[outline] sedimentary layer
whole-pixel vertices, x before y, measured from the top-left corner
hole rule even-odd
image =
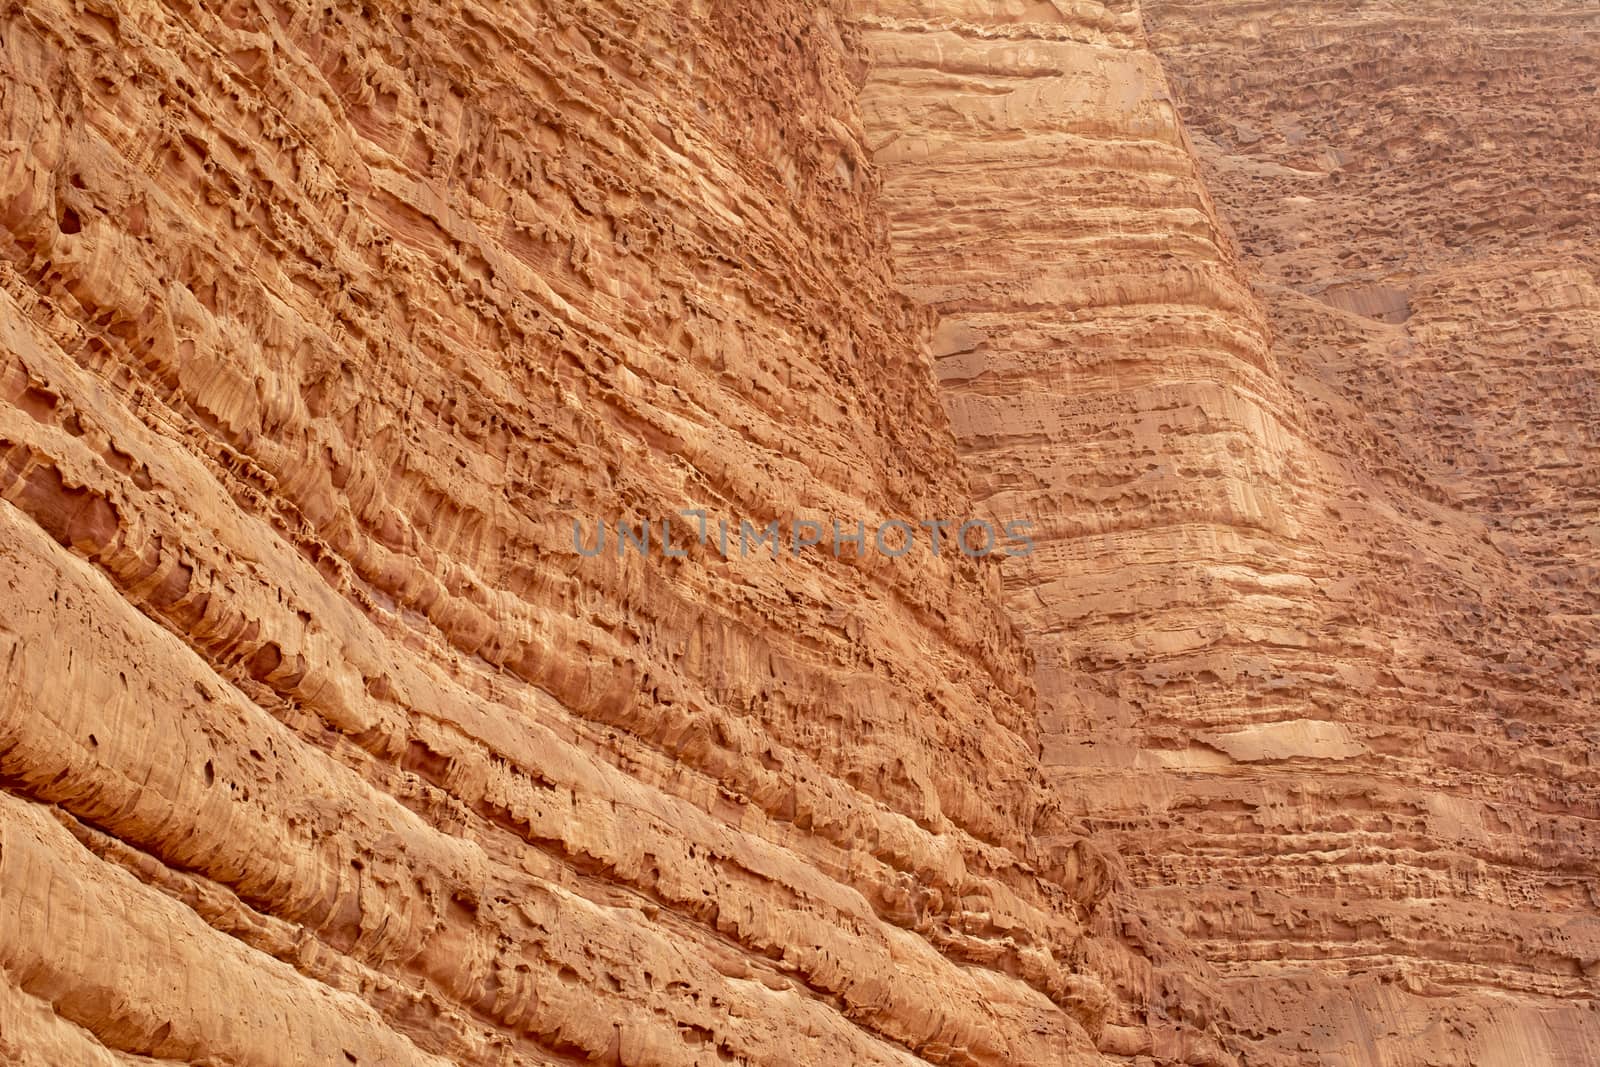
[[[1376,838],[1384,864],[1336,891],[1379,923],[1379,949],[1397,943],[1393,986],[1426,995],[1420,1000],[1377,986],[1347,939],[1372,947],[1374,937],[1346,934],[1325,949],[1292,927],[1294,952],[1335,975],[1359,975],[1359,995],[1331,1008],[1318,982],[1298,984],[1287,1002],[1332,1032],[1296,1038],[1307,1047],[1473,1063],[1592,1063],[1600,1056],[1595,1029],[1594,760],[1597,684],[1596,456],[1600,454],[1600,260],[1595,257],[1600,66],[1600,17],[1575,3],[1304,4],[1279,13],[1244,4],[1148,3],[1151,37],[1178,89],[1207,181],[1246,255],[1285,370],[1318,417],[1310,421],[1322,449],[1352,458],[1362,483],[1417,516],[1391,537],[1407,556],[1467,559],[1462,537],[1489,547],[1455,582],[1395,582],[1376,604],[1423,671],[1392,674],[1364,699],[1374,711],[1413,726],[1406,754],[1414,775],[1359,801],[1363,812],[1410,806],[1418,837],[1403,850],[1395,830]],[[1273,971],[1240,956],[1239,976]],[[1270,1035],[1267,1044],[1296,1054],[1288,1035]]]
[[[1596,14],[1575,5],[929,0],[478,4],[32,0],[0,9],[0,1059],[21,1064],[570,1064],[1585,1064],[1597,1061],[1597,552]],[[726,521],[1033,520],[1031,557],[889,556],[833,542],[798,556],[725,558],[697,540],[689,507]],[[687,556],[580,552],[572,527],[667,521]]]
[[[999,564],[950,553],[895,562],[845,546],[792,559],[579,555],[572,525],[668,519],[692,543],[691,506],[728,519],[966,517],[973,509],[929,368],[926,315],[891,288],[886,232],[855,109],[863,61],[853,29],[829,7],[781,0],[752,4],[36,3],[4,6],[0,128],[0,1057],[14,1063],[453,1064],[1091,1063],[1107,994],[1087,963],[1090,917],[1108,888],[1106,865],[1089,842],[1046,833],[1030,657],[1001,609]]]
[[[1594,262],[1586,247],[1596,189],[1581,148],[1595,123],[1593,13],[1481,4],[1466,30],[1443,4],[1421,16],[1340,5],[863,2],[855,5],[874,61],[864,112],[890,209],[902,284],[942,315],[934,353],[973,489],[996,514],[1037,516],[1043,550],[1006,566],[1007,604],[1037,653],[1042,742],[1055,800],[1126,862],[1133,910],[1200,951],[1221,995],[1169,1023],[1207,1026],[1246,1063],[1589,1063],[1595,1058],[1595,913],[1597,648],[1593,598]],[[1194,148],[1145,27],[1151,21],[1206,137]],[[1112,1022],[1151,1017],[1151,998],[1123,987]],[[1499,169],[1448,165],[1469,131]],[[1121,1051],[1198,1062],[1210,1053],[1173,1042]],[[1481,114],[1450,115],[1455,91],[1482,98]]]

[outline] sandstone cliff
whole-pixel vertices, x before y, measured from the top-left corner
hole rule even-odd
[[[571,520],[659,518],[696,505],[720,516],[960,516],[972,510],[925,354],[928,317],[890,289],[885,231],[856,111],[863,55],[839,13],[797,2],[480,5],[28,2],[4,7],[0,154],[0,575],[0,1058],[10,1063],[467,1064],[1087,1063],[1106,994],[1083,966],[1086,916],[1106,887],[1097,854],[1060,835],[1035,844],[1042,809],[1030,660],[1000,607],[997,566],[956,556],[891,567],[872,557],[783,562],[579,557]]]
[[[1594,255],[1597,17],[1578,6],[1311,4],[983,4],[888,0],[857,5],[877,62],[865,99],[905,285],[940,311],[939,374],[975,492],[998,511],[1033,511],[1048,527],[1044,550],[1006,570],[1007,604],[1036,650],[1046,773],[1057,799],[1126,863],[1140,922],[1171,922],[1219,977],[1220,999],[1183,1007],[1246,1063],[1594,1063],[1600,1056],[1593,1006],[1600,936],[1594,905],[1597,665],[1594,515],[1600,275]],[[1203,1054],[1152,1025],[1124,1049],[1184,1058]],[[1201,135],[1192,146],[1145,22]],[[1153,1006],[1130,994],[1117,1023]]]
[[[1600,901],[1594,897],[1600,574],[1598,212],[1600,16],[1576,5],[949,0],[559,0],[498,4],[22,0],[0,6],[0,1061],[27,1065],[126,1064],[1479,1064],[1600,1063]],[[668,520],[692,543],[691,507],[733,520],[1032,517],[1040,550],[1016,561],[818,551],[796,559],[580,555],[572,522]]]
[[[1497,1063],[1600,1063],[1595,1010],[1600,944],[1595,892],[1600,640],[1597,491],[1600,486],[1600,211],[1600,13],[1575,3],[1297,4],[1278,12],[1244,4],[1151,3],[1145,7],[1153,41],[1178,89],[1208,184],[1241,242],[1285,377],[1297,394],[1311,444],[1350,472],[1321,538],[1348,586],[1330,598],[1339,615],[1317,632],[1345,692],[1322,692],[1323,706],[1367,748],[1334,771],[1256,795],[1256,827],[1279,832],[1261,894],[1206,931],[1208,951],[1236,976],[1264,1046],[1288,1061]],[[1213,846],[1246,857],[1258,844],[1217,834]],[[1287,980],[1279,996],[1261,978]]]

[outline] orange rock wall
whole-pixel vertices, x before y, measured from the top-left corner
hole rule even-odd
[[[863,57],[854,30],[826,4],[227,4],[32,0],[0,9],[0,910],[0,1059],[8,1063],[459,1064],[1087,1064],[1105,993],[1083,967],[1086,913],[1105,892],[1104,862],[1070,838],[1033,843],[1043,809],[1029,655],[1000,608],[997,563],[810,553],[802,561],[579,557],[571,523],[666,518],[689,506],[734,519],[963,517],[973,510],[929,369],[926,316],[890,289],[886,235],[856,111]]]
[[[885,184],[902,284],[940,312],[937,366],[969,476],[989,508],[1046,516],[1042,551],[1006,567],[1007,604],[1036,651],[1046,777],[1075,826],[1122,857],[1132,889],[1122,905],[1199,952],[1220,996],[1181,1007],[1126,987],[1112,1024],[1166,1019],[1108,1050],[1211,1063],[1203,1026],[1244,1064],[1589,1063],[1596,1059],[1595,723],[1600,710],[1593,545],[1597,277],[1593,255],[1595,22],[1592,11],[1479,3],[1462,29],[1455,5],[1084,4],[865,0],[856,9],[875,60],[864,111]]]
[[[1594,256],[1600,20],[1579,5],[935,0],[466,4],[32,0],[0,6],[0,1060],[32,1067],[130,1063],[387,1064],[1570,1065],[1597,1063],[1596,737],[1600,264]],[[580,556],[572,524],[670,518],[680,545],[695,540],[691,506],[728,520],[1034,519],[1038,550],[1025,560],[813,551],[798,559]]]
[[[1150,37],[1172,79],[1222,217],[1238,236],[1284,370],[1306,401],[1320,448],[1349,459],[1358,492],[1398,514],[1376,551],[1402,556],[1341,564],[1371,591],[1353,605],[1365,628],[1379,628],[1374,684],[1340,702],[1352,716],[1389,724],[1381,786],[1343,804],[1350,832],[1322,816],[1336,845],[1310,898],[1332,898],[1347,909],[1339,925],[1287,923],[1285,952],[1350,985],[1333,1003],[1318,981],[1298,982],[1288,1005],[1313,1025],[1297,1035],[1267,1035],[1265,1047],[1347,1061],[1588,1064],[1600,1059],[1594,1009],[1600,951],[1595,889],[1600,638],[1600,503],[1600,258],[1595,252],[1600,203],[1600,15],[1577,3],[1298,4],[1279,12],[1248,5],[1147,2]],[[1282,972],[1231,949],[1219,950],[1241,977]],[[1272,1017],[1266,989],[1248,1001]]]

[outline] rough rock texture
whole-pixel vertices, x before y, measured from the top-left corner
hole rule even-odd
[[[1339,658],[1360,667],[1361,690],[1332,704],[1382,760],[1349,760],[1349,778],[1366,788],[1316,816],[1278,825],[1319,833],[1332,869],[1281,929],[1287,952],[1331,976],[1361,975],[1334,1003],[1313,982],[1287,999],[1312,1026],[1267,1037],[1293,1059],[1303,1047],[1352,1062],[1600,1063],[1596,743],[1600,743],[1600,12],[1575,2],[1300,3],[1278,13],[1256,5],[1148,2],[1152,38],[1181,94],[1208,182],[1254,271],[1283,371],[1311,415],[1312,441],[1326,453],[1349,457],[1356,489],[1394,515],[1375,551],[1401,552],[1406,565],[1344,559],[1339,565],[1369,590],[1346,600],[1362,626],[1388,639]],[[1207,952],[1243,979],[1284,971],[1209,934]],[[1247,1001],[1269,1021],[1277,1011],[1267,987]],[[1338,924],[1316,919],[1329,900],[1345,907]]]
[[[536,0],[528,4],[157,0],[0,0],[0,1062],[23,1064],[903,1065],[1600,1063],[1600,905],[1593,886],[1600,815],[1600,497],[1597,396],[1600,14],[1547,2],[1220,4],[1078,0]],[[728,519],[1035,518],[1041,549],[1026,562],[812,553],[801,560],[580,556],[572,521],[663,519],[691,506]]]
[[[860,45],[837,11],[808,3],[349,4],[30,0],[0,6],[0,1012],[0,1060],[10,1063],[444,1064],[1071,1064],[1091,1062],[1107,994],[1087,966],[1086,922],[1109,885],[1094,848],[1056,831],[1040,785],[1030,657],[1001,610],[998,563],[811,554],[801,561],[579,557],[571,523],[660,518],[697,505],[720,517],[963,518],[972,510],[926,354],[929,319],[890,288],[885,227],[859,133]]]
[[[1006,569],[1007,603],[1036,650],[1047,776],[1080,828],[1122,855],[1145,924],[1174,923],[1219,979],[1209,1004],[1124,984],[1111,1027],[1157,1012],[1214,1029],[1242,1063],[1582,1064],[1600,1060],[1600,918],[1595,891],[1600,642],[1595,564],[1600,296],[1595,247],[1598,16],[1575,5],[1335,4],[1038,3],[863,0],[856,6],[875,60],[865,111],[907,289],[939,310],[938,369],[975,491],[998,515],[1036,514],[1045,524],[1045,550]],[[1191,147],[1143,22],[1183,86],[1202,141]],[[1205,1061],[1209,1051],[1168,1042],[1155,1056]]]

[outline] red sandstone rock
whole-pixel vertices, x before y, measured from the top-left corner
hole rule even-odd
[[[32,0],[0,11],[0,1062],[24,1064],[907,1064],[1582,1064],[1600,1061],[1592,998],[1600,943],[1593,884],[1596,522],[1596,16],[1573,5],[1374,6],[940,0],[302,5]],[[692,506],[735,521],[1033,518],[1040,549],[1026,560],[818,551],[798,559],[579,555],[572,522],[661,520]]]
[[[1244,1063],[1595,1063],[1594,775],[1597,692],[1593,524],[1600,275],[1594,255],[1594,97],[1600,18],[1577,7],[1497,4],[1382,6],[1147,3],[1018,6],[864,1],[855,5],[876,62],[866,94],[866,122],[883,169],[902,285],[939,311],[938,370],[974,489],[996,512],[1035,511],[1046,523],[1040,554],[1006,566],[1007,604],[1036,651],[1046,778],[1076,827],[1125,862],[1131,891],[1113,900],[1205,958],[1215,997],[1183,1003],[1183,1024],[1208,1023]],[[1100,1047],[1112,1055],[1193,1058],[1170,1042],[1145,984],[1121,982]],[[1158,57],[1175,77],[1198,133],[1191,146]]]

